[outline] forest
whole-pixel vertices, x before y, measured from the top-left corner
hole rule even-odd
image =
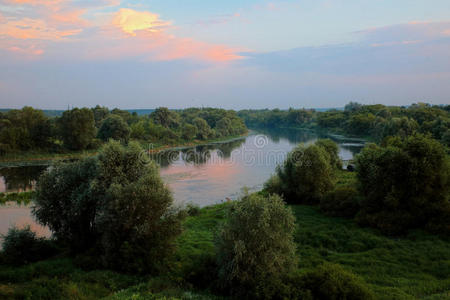
[[[2,156],[38,153],[67,153],[75,151],[96,150],[109,139],[120,140],[126,143],[133,140],[148,144],[152,143],[156,147],[163,145],[175,145],[197,141],[203,141],[226,138],[245,134],[247,129],[242,119],[237,116],[236,111],[210,108],[194,108],[182,110],[172,110],[162,107],[156,109],[148,115],[140,115],[123,110],[117,109],[110,110],[105,107],[97,106],[91,109],[87,108],[75,108],[63,112],[61,116],[47,116],[42,110],[26,107],[20,110],[11,110],[0,113],[0,152]]]

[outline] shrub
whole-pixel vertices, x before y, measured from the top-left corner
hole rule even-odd
[[[235,296],[257,298],[272,298],[280,287],[283,277],[296,267],[295,246],[293,239],[293,234],[295,227],[295,219],[290,208],[286,207],[281,198],[276,195],[265,197],[258,194],[246,195],[242,200],[232,203],[230,208],[227,221],[220,230],[216,243],[218,254],[219,278],[222,285]]]
[[[303,295],[311,295],[313,299],[332,300],[336,299],[359,300],[365,300],[376,299],[373,293],[364,281],[352,273],[335,264],[331,264],[327,263],[320,266],[314,270],[303,275],[300,279],[299,285]]]
[[[320,201],[320,209],[326,214],[330,216],[347,217],[354,217],[358,212],[360,208],[360,201],[358,192],[355,187],[347,186],[341,186],[336,188],[332,191],[326,194]]]
[[[56,253],[56,248],[50,241],[43,238],[38,238],[34,232],[28,226],[22,229],[19,229],[15,227],[9,229],[7,234],[3,238],[3,251],[2,255],[4,263],[12,265],[21,265],[40,260],[50,257]]]

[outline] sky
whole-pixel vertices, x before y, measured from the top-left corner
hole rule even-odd
[[[0,108],[18,108],[29,106],[44,109],[65,109],[69,107],[92,107],[98,104],[111,108],[134,109],[164,106],[171,108],[200,107],[220,107],[232,109],[259,108],[318,108],[341,107],[351,101],[368,104],[405,105],[420,102],[436,104],[450,104],[450,0],[292,0],[288,1],[236,0],[219,1],[171,0],[126,1],[120,0],[0,0]]]

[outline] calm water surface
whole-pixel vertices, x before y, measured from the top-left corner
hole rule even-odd
[[[245,138],[230,142],[177,150],[166,151],[153,157],[160,164],[162,177],[172,190],[177,204],[193,203],[200,206],[204,206],[238,198],[243,187],[247,187],[251,192],[261,189],[263,184],[274,172],[277,165],[283,162],[288,152],[300,143],[312,143],[319,138],[318,134],[313,132],[300,130],[265,130],[254,133]],[[0,192],[7,192],[32,190],[38,177],[47,168],[44,166],[8,168],[0,169]],[[36,224],[30,214],[30,207],[9,203],[0,207],[0,234],[6,233],[7,229],[14,224],[20,227],[29,224],[41,235],[49,235],[48,230]],[[349,160],[362,149],[363,144],[353,140],[344,139],[337,140],[340,151],[340,157],[344,160]]]

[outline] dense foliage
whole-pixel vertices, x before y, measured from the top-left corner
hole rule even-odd
[[[17,266],[41,260],[50,257],[56,253],[56,248],[51,241],[36,236],[29,226],[22,229],[14,227],[10,228],[7,233],[3,238],[2,253],[1,251],[0,264],[2,259],[5,264]]]
[[[94,116],[92,111],[87,108],[78,109],[77,107],[73,109],[63,113],[62,117],[57,120],[58,127],[59,131],[59,135],[62,139],[65,145],[68,149],[75,150],[82,150],[87,148],[90,144],[95,136],[96,131],[95,124]]]
[[[98,132],[98,137],[104,141],[108,141],[110,139],[125,141],[128,141],[130,134],[130,129],[128,125],[123,118],[118,115],[111,115],[104,120]]]
[[[435,140],[422,135],[413,135],[404,139],[394,138],[388,139],[383,146],[371,145],[365,148],[357,157],[357,173],[361,192],[364,197],[361,206],[361,212],[358,218],[362,223],[377,227],[390,234],[402,233],[409,229],[426,227],[438,231],[450,233],[450,159],[446,154],[443,146]]]
[[[295,255],[295,245],[293,241],[294,225],[295,219],[291,211],[283,202],[279,196],[273,195],[266,197],[257,194],[253,194],[244,197],[243,199],[232,204],[226,222],[220,230],[217,242],[218,251],[219,279],[223,286],[235,296],[250,298],[270,299],[275,297],[281,287],[283,277],[295,270],[297,263]]]
[[[65,242],[76,252],[84,251],[94,248],[99,249],[105,265],[115,269],[132,272],[151,272],[161,264],[166,256],[171,253],[174,239],[181,231],[180,223],[182,215],[171,207],[173,200],[170,192],[160,178],[158,168],[154,162],[143,161],[141,148],[133,142],[126,148],[117,142],[112,141],[104,146],[97,157],[89,158],[72,163],[58,164],[52,167],[42,175],[38,183],[34,214],[39,222],[49,227],[58,239]]]
[[[139,116],[135,113],[118,109],[109,110],[109,108],[97,106],[91,109],[85,108],[76,108],[65,111],[59,116],[48,117],[41,111],[27,106],[20,110],[11,110],[4,112],[0,112],[0,155],[20,153],[39,152],[65,152],[69,150],[76,151],[99,148],[101,143],[113,139],[127,142],[129,139],[161,145],[216,139],[245,134],[247,129],[243,121],[235,111],[211,108],[193,108],[182,110],[170,110],[164,107],[158,108],[147,115]]]
[[[277,167],[276,173],[265,185],[265,189],[270,193],[276,193],[284,196],[288,203],[304,203],[317,204],[324,195],[334,187],[336,167],[340,164],[340,160],[336,159],[337,153],[337,147],[333,146],[334,142],[327,140],[323,141],[319,141],[315,144],[308,146],[301,144],[289,153],[285,161],[281,166]]]
[[[386,137],[398,135],[404,137],[409,135],[416,131],[420,133],[431,134],[435,139],[440,140],[445,146],[450,146],[450,106],[434,106],[422,103],[416,104],[406,107],[387,106],[379,104],[375,105],[362,105],[357,103],[351,102],[342,110],[333,109],[326,111],[319,111],[300,109],[278,110],[280,109],[268,110],[244,110],[239,112],[238,115],[243,118],[249,127],[297,127],[320,128],[340,133],[347,134],[370,137],[375,140],[380,141]]]
[[[315,269],[303,275],[299,281],[299,287],[303,292],[305,299],[336,299],[359,300],[367,300],[376,299],[373,293],[369,288],[366,283],[352,273],[347,271],[337,264],[331,264],[327,263],[322,265]]]
[[[291,299],[309,299],[306,297],[300,298],[296,291],[302,292],[304,278],[323,278],[323,281],[314,280],[315,285],[309,285],[311,290],[317,290],[321,286],[326,286],[325,282],[340,284],[332,286],[330,291],[354,291],[347,279],[353,278],[358,285],[365,281],[366,287],[373,291],[376,299],[447,299],[450,280],[450,244],[447,240],[419,231],[403,237],[391,238],[371,229],[358,227],[353,220],[323,216],[314,206],[294,205],[290,207],[296,218],[297,228],[294,234],[299,262],[299,275],[294,277],[290,286],[285,289],[288,294],[280,293],[280,298]],[[228,299],[203,286],[215,281],[214,272],[202,277],[198,274],[205,269],[205,258],[214,255],[214,234],[225,219],[229,203],[202,208],[193,216],[189,216],[184,222],[184,231],[177,239],[176,259],[170,272],[151,277],[131,275],[93,268],[80,268],[79,259],[63,257],[42,261],[19,267],[0,265],[0,299],[50,299],[54,300],[125,299]],[[329,298],[320,299],[342,299],[328,293]],[[330,267],[319,267],[324,264],[334,264]],[[339,265],[341,270],[334,272],[337,267],[333,265]],[[306,296],[307,290],[299,295]],[[314,273],[324,276],[310,276]],[[356,175],[348,171],[347,175]]]
[[[47,171],[42,174],[38,182],[36,193],[34,213],[39,222],[49,227],[50,229],[57,238],[67,243],[74,249],[79,250],[83,250],[90,247],[94,243],[97,238],[97,233],[95,227],[95,221],[99,204],[99,199],[93,195],[92,191],[91,182],[96,178],[98,171],[98,161],[94,158],[87,158],[82,160],[70,163],[59,163],[54,165]]]

